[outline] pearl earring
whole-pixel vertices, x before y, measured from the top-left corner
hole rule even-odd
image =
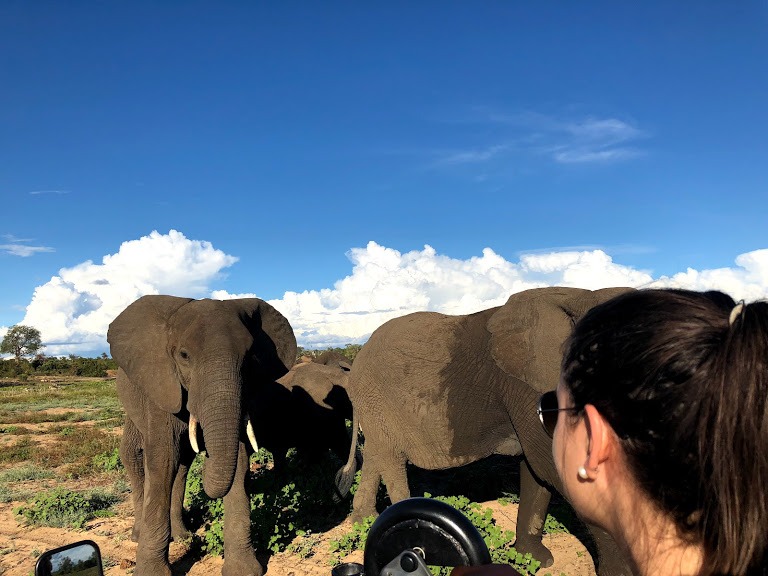
[[[581,479],[586,480],[588,479],[588,474],[586,469],[583,465],[578,468],[578,475]]]

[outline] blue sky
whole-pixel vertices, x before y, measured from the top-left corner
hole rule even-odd
[[[768,6],[763,2],[389,2],[381,4],[342,2],[36,2],[0,3],[0,278],[0,329],[23,322],[40,328],[49,353],[91,354],[105,350],[106,325],[132,300],[145,293],[225,297],[253,295],[270,300],[290,318],[301,343],[309,347],[361,342],[384,319],[421,308],[460,314],[502,303],[513,290],[554,283],[594,288],[609,284],[664,285],[725,289],[738,297],[768,297],[768,144]]]

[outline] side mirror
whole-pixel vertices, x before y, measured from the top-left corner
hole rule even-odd
[[[59,576],[76,574],[83,576],[104,576],[100,552],[97,544],[90,540],[83,540],[44,552],[37,561],[35,568],[35,576]]]

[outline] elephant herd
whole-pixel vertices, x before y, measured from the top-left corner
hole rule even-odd
[[[551,566],[553,556],[542,543],[542,530],[552,492],[562,491],[551,456],[551,440],[537,420],[536,405],[540,393],[556,388],[559,376],[561,348],[575,322],[592,307],[628,289],[615,288],[592,291],[573,288],[536,288],[511,295],[504,305],[467,315],[452,316],[431,312],[418,312],[390,320],[375,330],[352,364],[337,355],[326,355],[316,361],[295,364],[297,345],[292,326],[278,311],[261,299],[199,300],[169,296],[145,296],[132,303],[109,325],[108,340],[119,369],[115,386],[127,417],[119,452],[131,482],[135,517],[132,537],[138,544],[135,575],[171,575],[168,554],[170,540],[190,534],[181,517],[187,472],[197,451],[204,451],[203,488],[211,498],[224,498],[224,576],[262,575],[265,571],[253,551],[246,480],[250,454],[261,446],[273,453],[275,469],[284,466],[286,450],[293,447],[315,454],[332,449],[344,463],[335,480],[342,497],[349,489],[362,459],[361,479],[353,500],[353,519],[376,513],[376,495],[382,481],[392,503],[411,496],[405,467],[409,463],[427,470],[454,468],[497,454],[520,457],[520,494],[516,548]],[[590,527],[597,573],[603,576],[632,574],[612,539],[598,528]],[[359,430],[364,434],[363,458],[357,447]],[[352,419],[352,440],[346,426]]]

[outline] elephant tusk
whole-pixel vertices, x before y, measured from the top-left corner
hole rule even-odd
[[[259,448],[255,436],[253,427],[250,418],[246,416],[246,433],[250,443],[255,452],[259,452]]]
[[[194,415],[190,414],[189,425],[188,429],[190,444],[195,453],[199,453],[200,452],[196,436],[197,425],[198,423],[197,419]]]

